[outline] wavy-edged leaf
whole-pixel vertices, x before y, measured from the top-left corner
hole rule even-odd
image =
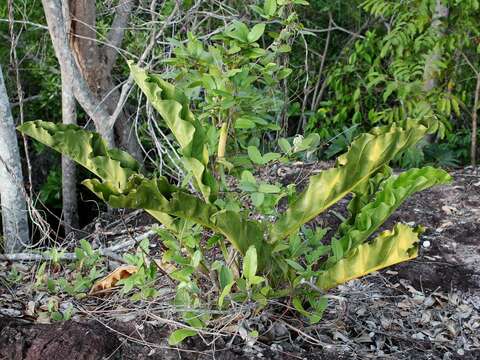
[[[408,121],[403,124],[373,129],[372,133],[362,134],[353,142],[347,153],[341,156],[336,167],[322,172],[310,178],[309,185],[294,203],[289,206],[285,212],[272,227],[270,239],[273,243],[295,232],[299,227],[327,209],[367,180],[373,174],[391,161],[397,154],[402,152],[420,140],[427,133],[428,128],[414,121]]]
[[[137,175],[132,177],[130,182],[121,192],[108,182],[102,182],[97,179],[90,179],[83,181],[83,184],[99,197],[113,207],[120,208],[130,208],[145,209],[152,213],[158,212],[181,218],[187,219],[224,235],[235,248],[243,255],[252,244],[257,248],[260,256],[259,264],[262,269],[269,265],[270,246],[263,239],[264,227],[261,223],[247,219],[241,214],[228,210],[220,210],[214,205],[208,203],[169,184],[164,178],[150,179]]]
[[[75,125],[71,125],[57,124],[38,120],[25,123],[18,127],[18,130],[40,142],[69,157],[74,161],[81,165],[96,175],[110,186],[112,192],[120,193],[133,185],[129,180],[134,176],[139,176],[139,165],[137,161],[127,153],[118,149],[109,149],[106,143],[99,134],[85,130]],[[173,218],[165,213],[158,211],[149,211],[149,213],[167,227],[173,230]]]
[[[418,233],[411,228],[403,224],[397,224],[392,231],[386,231],[382,233],[371,242],[360,245],[353,249],[350,255],[340,260],[330,267],[319,276],[317,280],[317,286],[323,290],[327,290],[344,283],[352,279],[358,278],[370,273],[389,266],[415,258],[418,254]]]
[[[374,200],[362,208],[355,218],[354,223],[350,226],[342,227],[342,231],[345,235],[339,239],[345,252],[366,241],[370,235],[374,233],[404,201],[415,192],[421,191],[435,185],[446,183],[451,180],[450,175],[443,170],[430,167],[425,167],[418,169],[411,169],[396,176],[392,176],[381,184],[381,188],[376,195]]]
[[[102,179],[109,181],[118,189],[123,189],[126,185],[130,176],[139,172],[139,164],[132,156],[125,152],[117,149],[109,149],[106,143],[98,133],[86,131],[75,125],[57,124],[39,120],[37,121],[26,122],[18,127],[18,130],[40,142],[69,157]]]
[[[388,178],[392,175],[392,170],[389,166],[385,165],[374,174],[366,181],[355,188],[353,192],[354,197],[349,203],[347,207],[350,214],[350,216],[348,220],[348,224],[351,224],[359,212],[361,208],[367,204],[371,201],[378,190],[382,182]],[[340,231],[342,231],[345,224],[340,224]]]
[[[207,201],[214,200],[218,191],[216,182],[213,176],[207,168],[208,162],[207,135],[204,128],[189,109],[188,98],[171,84],[165,81],[155,74],[151,74],[130,62],[129,64],[131,73],[135,81],[155,109],[157,110],[176,139],[180,146],[183,157],[183,163],[186,169],[191,172],[195,180],[195,185]]]

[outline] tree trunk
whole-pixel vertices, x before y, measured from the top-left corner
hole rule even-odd
[[[3,78],[2,70],[0,64],[0,197],[3,229],[4,249],[6,253],[11,253],[20,251],[30,242],[25,194],[23,190],[23,179],[21,163],[13,118],[10,107],[10,105]]]
[[[476,85],[474,105],[472,113],[472,123],[471,146],[471,164],[474,168],[476,165],[477,143],[477,126],[478,112],[480,104],[479,105],[480,91],[480,73],[477,73],[477,80]]]
[[[118,53],[116,47],[120,46],[123,39],[125,27],[128,22],[129,16],[133,8],[133,0],[120,0],[116,10],[116,14],[108,38],[108,44],[100,47],[96,39],[96,5],[94,1],[88,0],[70,0],[70,14],[72,21],[72,26],[69,39],[75,60],[90,89],[101,103],[105,104],[109,114],[114,113],[120,97],[120,91],[116,89],[112,76],[112,69],[116,61]],[[115,123],[115,130],[121,147],[127,150],[138,160],[142,161],[142,154],[129,120],[128,114],[122,111]]]
[[[438,74],[439,70],[436,62],[440,61],[442,55],[439,47],[435,47],[434,49],[427,58],[425,65],[423,79],[423,90],[427,93],[433,90],[437,86]],[[445,24],[443,21],[448,17],[449,11],[448,7],[443,4],[442,0],[436,0],[436,3],[433,16],[431,25],[431,29],[436,35],[439,39],[443,37],[445,33]]]
[[[67,157],[62,155],[62,203],[65,235],[70,234],[76,228],[78,228],[79,221],[76,183],[77,181],[75,162],[71,160]],[[67,80],[69,77],[65,72],[65,67],[62,67],[61,75],[62,81],[62,120],[63,124],[77,124],[76,113],[76,104],[72,86]],[[67,6],[63,10],[65,22],[65,31],[68,33],[70,29],[71,22],[68,15],[69,13]]]
[[[441,48],[435,47],[427,57],[425,64],[423,76],[423,90],[426,95],[437,87],[439,71],[438,67],[436,63],[441,60],[442,55]],[[442,0],[436,0],[434,12],[431,25],[431,30],[434,31],[438,39],[444,36],[445,26],[443,19],[447,18],[449,13],[448,7],[442,3]],[[425,140],[429,143],[433,143],[435,138],[435,134],[427,134]]]
[[[76,99],[93,121],[97,130],[112,148],[115,146],[113,126],[110,122],[110,115],[105,105],[99,102],[96,96],[90,89],[88,84],[83,77],[76,64],[71,51],[65,29],[66,20],[62,12],[62,0],[42,0],[43,7],[55,53],[60,65],[63,69],[64,81],[71,84]]]

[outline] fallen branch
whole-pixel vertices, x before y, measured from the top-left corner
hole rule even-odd
[[[118,256],[116,252],[127,248],[135,245],[141,241],[150,237],[151,236],[156,234],[156,230],[152,229],[145,233],[136,237],[112,246],[105,248],[97,249],[98,253],[104,256],[112,258],[118,261]],[[47,254],[21,253],[16,253],[12,254],[0,254],[0,261],[47,261],[52,260],[52,256]],[[76,253],[61,253],[54,258],[61,260],[67,260],[71,261],[76,259]]]

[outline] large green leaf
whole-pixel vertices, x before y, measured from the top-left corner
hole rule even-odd
[[[102,182],[97,179],[90,179],[83,181],[84,185],[112,207],[146,209],[150,212],[157,212],[166,213],[173,216],[190,220],[225,236],[234,247],[243,255],[252,244],[257,248],[260,256],[259,265],[263,269],[269,266],[270,246],[263,240],[264,228],[261,223],[247,219],[241,214],[228,210],[220,210],[216,206],[206,202],[167,183],[164,178],[156,179],[147,179],[139,175],[131,177],[129,184],[121,192],[108,182]]]
[[[427,127],[413,121],[408,121],[402,124],[374,129],[371,133],[367,133],[360,136],[353,142],[348,152],[339,158],[337,167],[324,171],[317,175],[311,177],[307,188],[294,203],[289,206],[285,212],[272,227],[270,241],[275,242],[297,231],[300,226],[309,221],[364,183],[371,176],[387,164],[397,155],[419,141],[428,131]]]
[[[323,272],[317,279],[317,286],[323,290],[327,290],[352,279],[358,278],[374,271],[414,258],[418,255],[418,233],[408,226],[401,224],[397,224],[392,231],[386,231],[382,233],[370,243],[365,243],[353,249],[350,255],[340,260]]]
[[[106,143],[99,134],[92,132],[86,131],[75,125],[70,125],[58,124],[42,121],[32,121],[25,123],[18,127],[18,130],[44,144],[69,157],[99,177],[110,182],[118,189],[123,189],[126,185],[130,176],[139,171],[139,165],[135,159],[126,152],[116,149],[109,149]]]
[[[17,128],[18,130],[40,142],[69,157],[96,175],[101,179],[109,184],[113,192],[121,192],[131,186],[130,178],[134,175],[139,175],[139,165],[135,159],[126,152],[116,149],[109,149],[106,143],[98,133],[86,131],[75,125],[70,125],[58,124],[42,121],[26,122]],[[157,211],[149,213],[163,224],[173,230],[173,218],[165,213]]]
[[[382,183],[381,187],[376,195],[374,200],[362,208],[354,220],[352,225],[341,226],[342,231],[345,235],[339,239],[345,253],[346,252],[367,240],[369,236],[375,232],[404,201],[415,192],[421,191],[438,184],[442,184],[450,181],[451,177],[445,171],[431,167],[425,167],[420,169],[411,169],[397,176],[392,176]]]
[[[350,216],[348,220],[348,224],[351,224],[354,220],[356,216],[363,207],[371,201],[378,190],[383,181],[390,177],[392,174],[392,169],[386,165],[381,168],[367,180],[357,186],[352,193],[354,195],[352,199],[347,206]],[[343,223],[340,227],[340,231],[344,225]]]
[[[157,75],[148,73],[143,69],[131,63],[129,63],[132,76],[153,107],[157,110],[176,139],[180,146],[181,150],[183,164],[187,171],[191,172],[195,180],[195,184],[197,188],[202,194],[206,201],[214,200],[217,192],[217,183],[207,167],[209,159],[207,145],[208,141],[206,133],[201,123],[194,118],[193,114],[189,109],[187,97],[180,91],[171,84],[163,80]]]

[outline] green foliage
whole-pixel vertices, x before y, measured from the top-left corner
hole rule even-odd
[[[285,155],[289,159],[300,159],[309,160],[316,151],[317,151],[320,144],[320,137],[317,133],[312,133],[305,137],[301,135],[296,135],[291,142],[284,138],[279,138],[278,144],[281,150]]]
[[[445,142],[437,143],[429,143],[425,141],[420,142],[416,146],[409,149],[403,154],[400,155],[396,160],[401,167],[406,168],[418,167],[423,164],[444,167],[457,167],[463,164],[467,164],[470,160],[471,134],[468,129],[461,129],[453,133],[447,133]],[[480,136],[477,141],[480,141]]]
[[[252,6],[261,16],[270,19],[275,19],[282,25],[279,32],[269,24],[260,22],[250,27],[239,21],[234,21],[207,38],[200,40],[190,33],[186,42],[179,39],[169,39],[170,44],[173,48],[173,56],[163,62],[170,69],[167,73],[157,76],[163,79],[174,79],[177,88],[186,94],[192,104],[192,110],[210,138],[208,144],[209,154],[213,155],[219,146],[227,146],[227,153],[235,153],[251,145],[259,145],[259,136],[267,131],[279,130],[278,117],[284,106],[284,95],[280,86],[280,81],[286,79],[293,70],[280,65],[280,59],[291,50],[288,44],[298,31],[294,12],[284,21],[282,17],[291,1],[286,1],[281,5],[272,0],[269,4],[265,3],[265,11],[257,6]],[[221,126],[226,126],[228,135],[225,144],[219,144],[217,134]]]
[[[35,288],[42,290],[46,290],[51,294],[56,295],[60,293],[65,293],[77,298],[81,298],[85,297],[95,281],[104,273],[105,269],[103,265],[104,258],[96,251],[92,249],[91,245],[87,241],[82,239],[79,247],[75,248],[76,262],[70,265],[66,276],[58,276],[63,273],[57,270],[63,266],[60,260],[60,256],[64,251],[54,248],[45,253],[50,257],[52,261],[41,263],[36,272],[35,277]],[[57,315],[58,320],[67,320]]]
[[[448,182],[450,177],[444,171],[430,167],[425,167],[420,169],[411,169],[396,176],[394,175],[383,181],[379,187],[374,199],[362,208],[359,211],[355,216],[342,224],[339,229],[343,235],[338,241],[342,246],[342,252],[346,253],[360,244],[365,242],[390,216],[406,199],[414,193],[425,189],[435,185]]]
[[[308,187],[286,211],[272,228],[270,235],[271,241],[275,242],[297,231],[299,227],[324,211],[366,181],[384,166],[388,164],[397,154],[402,152],[418,142],[428,131],[427,127],[408,120],[402,124],[381,128],[376,128],[370,133],[360,135],[352,144],[348,152],[337,159],[338,166],[311,177]]]
[[[270,214],[275,211],[275,207],[281,199],[288,194],[288,189],[284,189],[278,184],[274,185],[263,182],[258,182],[250,171],[244,170],[241,176],[239,186],[242,191],[249,194],[253,205],[259,211],[264,214]]]
[[[61,178],[61,173],[59,169],[55,168],[50,171],[47,178],[46,182],[42,184],[39,194],[39,199],[46,205],[51,206],[55,208],[61,208],[61,189],[62,185]]]
[[[468,132],[465,122],[470,121],[470,110],[472,106],[475,83],[473,79],[475,70],[470,64],[478,64],[477,41],[479,35],[477,23],[480,9],[477,0],[447,2],[448,16],[436,18],[436,3],[429,0],[409,0],[405,1],[383,0],[365,0],[361,6],[364,11],[378,20],[352,46],[346,47],[340,57],[341,61],[332,64],[328,72],[326,94],[316,113],[311,116],[307,127],[308,131],[318,131],[324,140],[340,132],[346,127],[356,126],[367,131],[374,126],[402,121],[409,118],[419,120],[427,117],[439,121],[438,140],[450,144],[456,132]],[[415,155],[423,157],[423,151],[414,150],[399,161],[402,166],[417,166],[423,163],[456,165],[455,155],[446,149],[453,146],[443,144],[431,146],[423,162],[415,159]],[[458,159],[465,162],[469,159],[466,153]],[[331,157],[337,146],[325,155]],[[438,156],[443,152],[447,157]],[[433,160],[432,155],[439,158]]]
[[[127,264],[135,266],[137,270],[135,273],[124,279],[119,280],[116,285],[122,285],[122,293],[125,294],[129,293],[134,289],[136,289],[135,293],[131,296],[131,301],[136,301],[151,298],[158,296],[158,290],[154,289],[154,284],[157,278],[157,274],[158,266],[149,260],[149,256],[150,252],[148,239],[144,239],[140,243],[134,255],[129,253],[124,255],[124,259]]]

